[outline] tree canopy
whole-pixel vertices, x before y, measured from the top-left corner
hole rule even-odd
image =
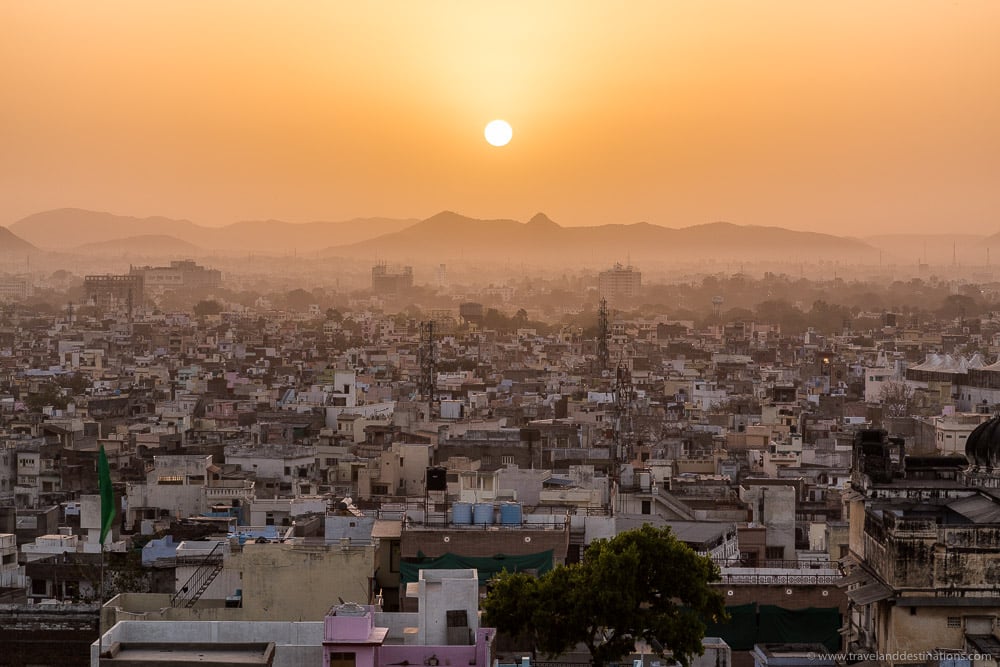
[[[692,656],[701,654],[706,623],[722,620],[725,615],[723,597],[707,584],[719,579],[719,571],[709,558],[698,555],[665,528],[644,527],[624,532],[609,540],[597,540],[589,546],[581,562],[556,568],[539,578],[523,573],[503,573],[495,580],[483,604],[487,623],[502,632],[529,637],[534,649],[549,655],[561,655],[581,643],[587,647],[594,666],[616,661],[635,651],[635,641],[642,639],[655,649],[660,646],[686,667]]]

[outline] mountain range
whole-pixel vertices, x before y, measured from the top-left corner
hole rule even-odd
[[[643,260],[695,260],[699,257],[762,259],[776,260],[797,257],[806,261],[853,258],[857,261],[867,261],[877,256],[878,250],[858,240],[825,234],[794,231],[778,227],[744,226],[721,222],[675,229],[642,222],[631,224],[613,224],[589,227],[562,227],[540,212],[525,223],[509,219],[479,220],[446,211],[394,233],[344,246],[328,248],[320,254],[347,256],[364,256],[395,261],[415,261],[420,258],[480,260],[545,261],[553,264],[595,260],[603,262],[630,259]]]
[[[33,214],[11,224],[9,230],[38,247],[50,250],[69,251],[86,245],[92,253],[94,244],[146,236],[171,237],[201,249],[206,253],[228,254],[249,252],[279,254],[295,251],[305,252],[328,246],[357,242],[399,230],[413,224],[417,221],[382,218],[362,218],[341,222],[292,223],[275,220],[238,222],[220,227],[207,227],[190,221],[159,217],[140,218],[72,208],[64,208]],[[156,244],[150,244],[153,251],[159,250]]]
[[[511,219],[480,220],[446,210],[426,219],[361,218],[340,222],[291,223],[277,220],[246,221],[212,228],[189,221],[160,217],[140,218],[69,208],[36,213],[0,229],[0,253],[35,253],[47,250],[93,256],[195,257],[208,254],[229,255],[252,253],[280,256],[294,252],[304,256],[337,257],[420,264],[466,260],[601,265],[622,260],[695,262],[703,259],[794,262],[840,261],[863,264],[884,262],[911,263],[923,258],[938,264],[952,261],[978,265],[987,262],[990,245],[1000,250],[1000,236],[894,234],[860,239],[767,226],[743,226],[719,221],[675,229],[644,222],[586,227],[561,226],[540,212],[525,223]]]

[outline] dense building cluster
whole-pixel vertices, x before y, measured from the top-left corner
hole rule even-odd
[[[670,527],[685,544],[716,561],[732,622],[708,629],[712,661],[724,652],[734,665],[812,645],[819,652],[888,653],[900,644],[928,652],[957,646],[967,653],[989,653],[1000,604],[1000,434],[990,417],[1000,402],[999,321],[956,318],[909,328],[881,315],[882,328],[854,333],[849,321],[841,331],[783,335],[780,325],[765,321],[735,321],[697,326],[664,316],[607,316],[595,337],[580,328],[541,333],[515,317],[506,329],[489,328],[477,303],[441,313],[434,328],[419,320],[366,308],[304,312],[241,309],[201,315],[160,311],[120,297],[135,285],[91,280],[89,289],[109,289],[107,310],[88,315],[6,316],[0,329],[0,627],[17,628],[25,638],[23,612],[59,608],[61,614],[95,608],[104,599],[104,631],[118,623],[149,624],[158,637],[206,636],[196,623],[296,624],[311,638],[301,647],[284,634],[272,642],[273,664],[294,664],[294,655],[335,665],[356,624],[383,641],[381,662],[405,655],[384,647],[413,640],[403,630],[417,627],[427,647],[466,647],[454,655],[499,655],[517,648],[476,622],[476,601],[490,577],[504,569],[541,573],[578,559],[591,542],[648,523]],[[107,544],[99,545],[98,450],[109,458],[118,515]],[[144,630],[119,624],[108,640],[134,643]],[[65,646],[95,639],[96,625],[66,633]],[[451,624],[444,633],[426,614],[446,614]],[[442,589],[465,601],[453,609]],[[15,631],[2,638],[18,647]]]

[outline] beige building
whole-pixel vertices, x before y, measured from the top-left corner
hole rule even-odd
[[[942,454],[964,453],[966,441],[973,430],[989,418],[988,414],[968,413],[956,413],[932,418],[935,436],[935,449]]]
[[[884,431],[861,431],[855,438],[851,487],[845,497],[849,510],[849,554],[844,560],[851,611],[844,632],[848,651],[885,654],[885,665],[917,662],[905,656],[943,651],[977,653],[983,644],[997,645],[997,620],[1000,616],[1000,499],[996,492],[1000,485],[1000,417],[981,425],[968,439],[965,456],[902,456],[902,442],[887,438]]]
[[[617,262],[612,269],[601,272],[598,278],[598,290],[601,297],[611,302],[618,300],[627,300],[638,296],[641,288],[641,273],[630,266],[624,266]]]
[[[170,594],[120,594],[107,603],[102,611],[102,628],[107,629],[119,621],[136,619],[184,621],[197,620],[228,621],[318,621],[323,619],[331,603],[339,598],[369,604],[374,596],[372,584],[377,560],[375,543],[327,544],[322,540],[297,539],[292,541],[260,543],[249,542],[241,547],[233,547],[225,560],[219,579],[241,587],[241,607],[227,607],[224,599],[202,597],[190,608],[172,603]]]

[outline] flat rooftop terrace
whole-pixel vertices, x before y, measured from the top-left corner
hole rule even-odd
[[[145,665],[168,664],[172,667],[194,667],[208,665],[273,665],[275,643],[192,643],[188,644],[166,643],[147,643],[129,642],[127,643],[114,643],[106,654],[100,658],[100,665],[138,667]]]

